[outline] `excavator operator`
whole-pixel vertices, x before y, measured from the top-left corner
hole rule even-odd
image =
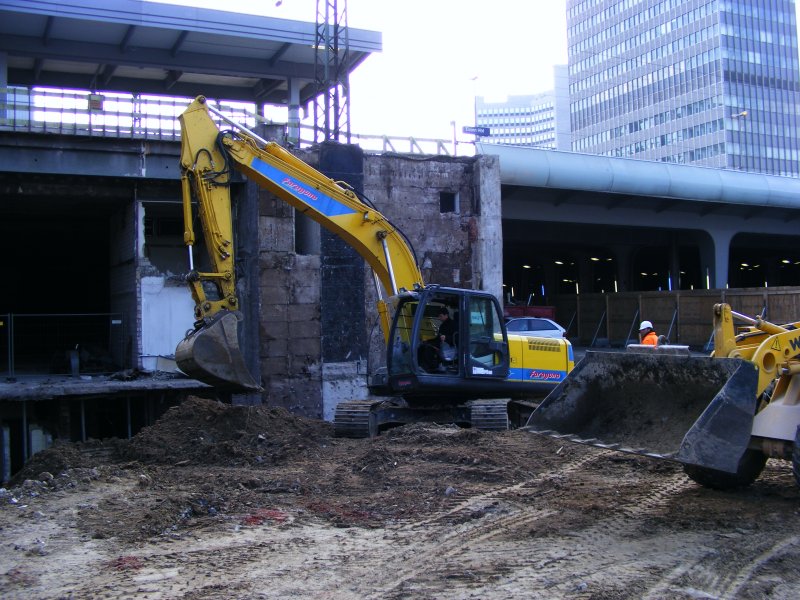
[[[440,322],[438,330],[438,335],[440,344],[443,342],[451,346],[455,345],[454,337],[456,332],[454,320],[450,318],[449,312],[446,307],[442,307],[437,316]]]
[[[455,358],[455,341],[457,330],[456,322],[451,318],[447,307],[443,306],[438,310],[437,317],[439,323],[436,336],[426,340],[420,347],[419,353],[420,363],[427,372],[434,373],[445,370],[443,363],[451,363]]]

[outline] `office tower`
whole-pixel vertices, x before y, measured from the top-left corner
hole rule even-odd
[[[532,95],[518,95],[510,96],[500,101],[490,101],[480,96],[475,99],[476,125],[490,129],[490,136],[480,138],[483,142],[562,150],[570,150],[570,134],[568,76],[566,66],[562,65],[554,67],[554,89],[546,92]]]
[[[699,165],[798,177],[800,173],[798,146],[800,91],[795,4],[793,0],[567,0],[570,105],[573,151],[605,155]]]

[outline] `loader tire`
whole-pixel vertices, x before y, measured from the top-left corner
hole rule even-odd
[[[739,462],[737,473],[730,473],[693,465],[684,464],[684,470],[688,477],[702,486],[719,490],[730,490],[749,486],[758,478],[766,463],[767,457],[762,451],[747,449]]]

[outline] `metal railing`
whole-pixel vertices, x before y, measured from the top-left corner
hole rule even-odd
[[[18,377],[52,375],[111,374],[123,368],[127,361],[125,354],[126,324],[122,315],[117,313],[55,314],[12,314],[0,315],[0,374],[12,379]]]
[[[193,99],[188,98],[44,88],[10,87],[0,89],[0,130],[31,133],[173,141],[180,140],[180,127],[178,117]],[[462,150],[462,154],[474,153],[474,145],[451,140],[380,135],[351,134],[351,141],[370,151],[421,154],[453,155],[457,153],[457,144],[472,147]],[[256,104],[218,99],[209,99],[212,105],[229,118],[251,129],[265,124],[281,131],[277,136],[282,143],[306,147],[315,144],[315,129],[312,125],[301,124],[290,127],[284,123],[276,123],[256,113]]]

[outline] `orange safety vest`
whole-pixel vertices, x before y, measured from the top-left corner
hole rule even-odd
[[[647,345],[651,345],[656,346],[658,342],[658,337],[654,331],[650,331],[647,335],[645,335],[640,344]]]

